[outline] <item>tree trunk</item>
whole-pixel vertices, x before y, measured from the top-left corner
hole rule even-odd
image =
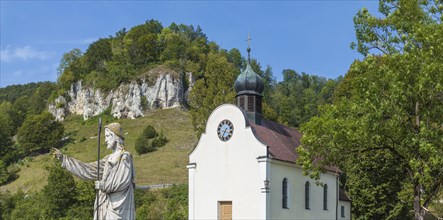
[[[420,203],[420,193],[421,195],[420,189],[420,185],[418,184],[416,184],[414,188],[414,202],[413,207],[414,205],[415,220],[423,220],[424,218],[424,212],[422,212],[422,209]]]

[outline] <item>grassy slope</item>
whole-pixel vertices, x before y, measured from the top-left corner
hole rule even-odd
[[[133,120],[129,119],[112,120],[121,123],[125,134],[125,143],[127,150],[133,154],[136,173],[136,185],[143,185],[165,183],[187,183],[187,172],[186,165],[188,162],[188,155],[195,145],[197,141],[191,122],[189,113],[176,109],[167,109],[165,110],[157,110],[149,113],[146,117]],[[83,122],[82,117],[78,116],[72,116],[65,121],[65,132],[74,140],[62,148],[63,153],[86,162],[95,161],[97,156],[97,123]],[[42,155],[24,161],[23,165],[21,165],[18,179],[4,186],[0,187],[0,191],[7,190],[14,191],[21,189],[28,191],[33,191],[40,190],[46,184],[47,172],[44,167],[54,162],[50,155]],[[142,155],[137,155],[134,148],[134,141],[146,125],[151,125],[155,127],[158,132],[162,131],[169,141],[165,146],[154,152]],[[101,156],[111,153],[104,144],[104,133],[102,130],[101,137]],[[105,125],[110,122],[103,121]]]

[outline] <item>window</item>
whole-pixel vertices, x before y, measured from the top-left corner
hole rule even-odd
[[[282,184],[282,208],[286,208],[287,210],[288,206],[288,189],[287,178],[284,178]]]
[[[343,206],[341,206],[341,217],[345,217],[345,207]]]
[[[323,208],[324,210],[328,210],[327,204],[327,200],[328,186],[329,185],[325,184],[323,190],[324,188],[323,197]]]
[[[305,209],[309,210],[310,208],[309,201],[310,197],[309,199],[310,195],[310,184],[308,180],[305,184]]]

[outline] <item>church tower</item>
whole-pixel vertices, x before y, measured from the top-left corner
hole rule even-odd
[[[236,100],[237,106],[245,111],[249,119],[256,124],[259,125],[261,124],[262,114],[262,93],[264,89],[264,83],[262,78],[256,73],[252,70],[250,63],[250,52],[251,50],[248,42],[248,46],[247,50],[248,54],[247,66],[237,78],[234,86],[237,93]],[[251,39],[249,37],[248,41]]]

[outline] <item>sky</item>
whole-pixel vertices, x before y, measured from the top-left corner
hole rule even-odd
[[[200,26],[210,41],[214,41],[222,48],[227,50],[237,48],[246,56],[248,32],[251,36],[251,57],[257,59],[264,69],[267,65],[271,66],[277,82],[282,79],[281,70],[289,69],[330,78],[335,78],[346,73],[354,59],[362,59],[361,55],[350,48],[351,42],[355,41],[355,33],[353,23],[353,17],[363,6],[373,13],[377,11],[378,1],[348,0],[335,1],[331,0],[293,1],[91,1],[21,1],[10,1],[0,0],[0,87],[16,84],[43,81],[57,81],[57,68],[64,53],[78,47],[84,53],[89,44],[99,39],[113,35],[123,28],[129,29],[151,19],[157,20],[167,27],[172,23]]]

